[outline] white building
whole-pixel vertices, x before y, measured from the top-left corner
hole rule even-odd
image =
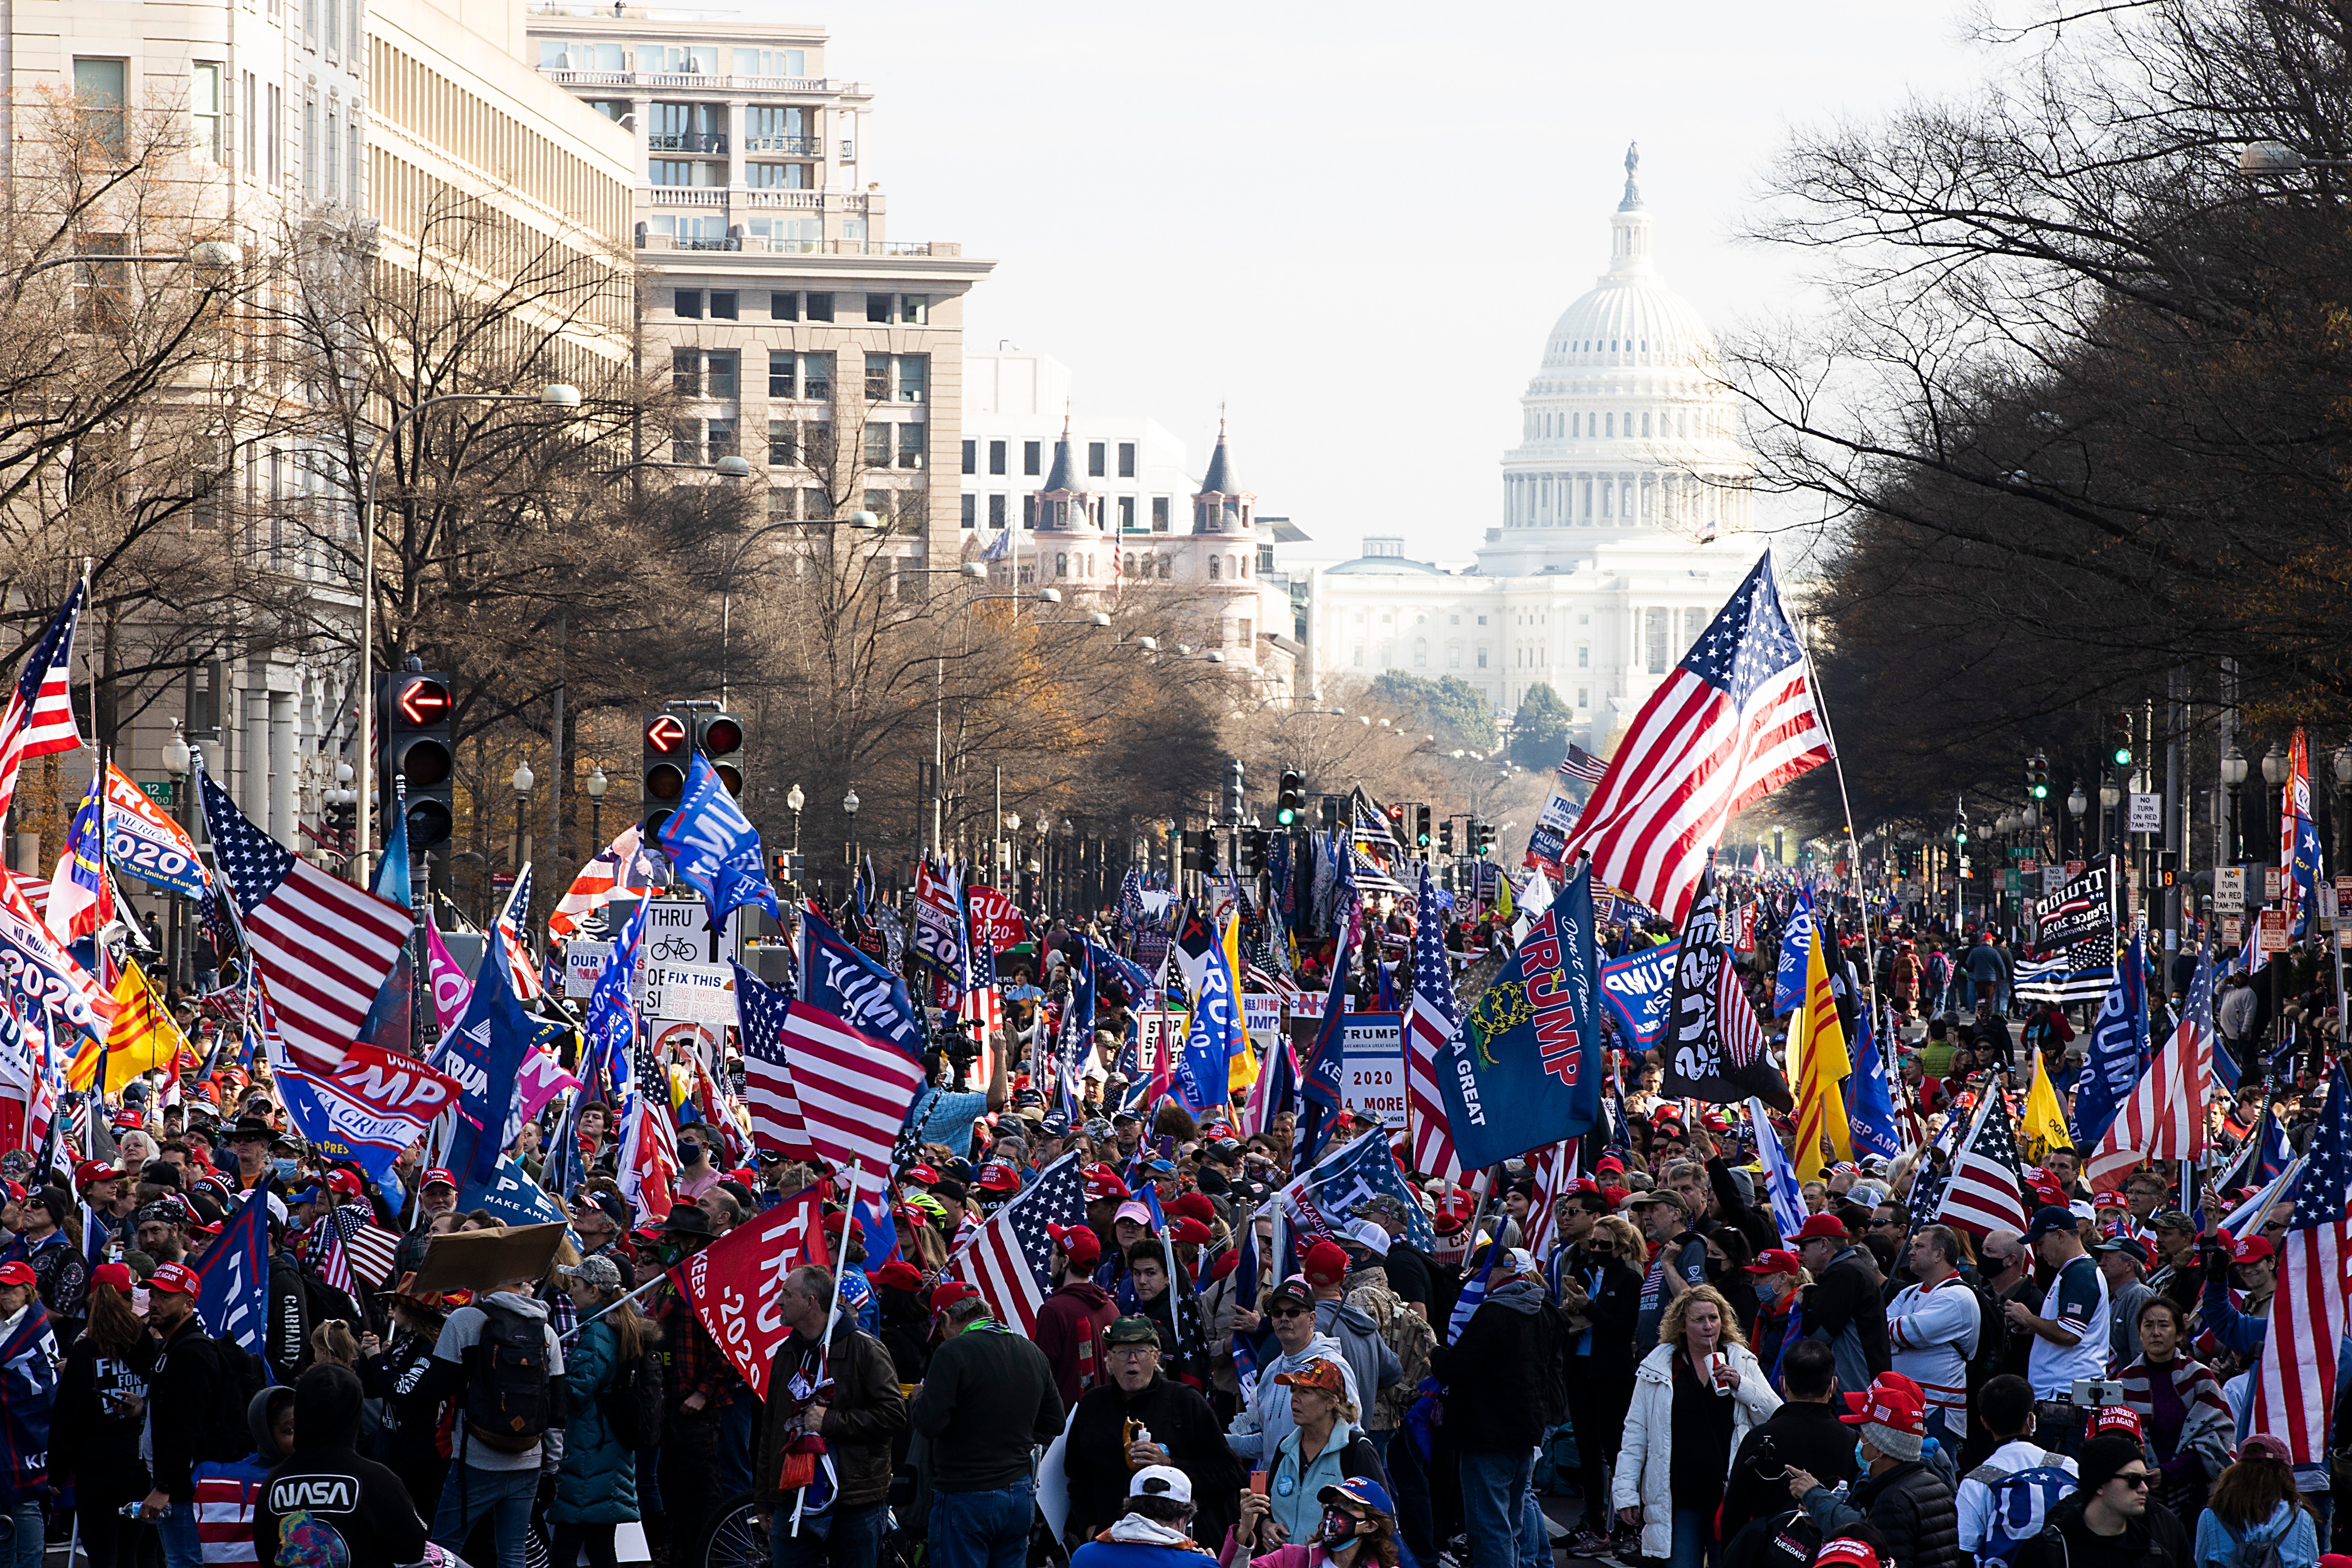
[[[1314,571],[1309,586],[1311,660],[1318,675],[1370,677],[1391,669],[1433,680],[1454,675],[1479,688],[1500,714],[1510,715],[1533,684],[1547,683],[1577,710],[1577,740],[1596,752],[1607,746],[1760,555],[1764,542],[1752,532],[1752,459],[1737,437],[1737,400],[1722,383],[1714,336],[1701,317],[1658,279],[1651,255],[1651,223],[1636,185],[1637,154],[1629,151],[1624,197],[1612,219],[1611,266],[1593,289],[1568,307],[1549,333],[1540,367],[1524,393],[1522,442],[1504,455],[1503,523],[1486,530],[1473,565],[1454,571],[1404,558],[1401,539],[1366,538],[1361,557]]]
[[[1263,516],[1237,477],[1222,420],[1206,473],[1197,481],[1189,477],[1185,444],[1155,420],[1135,416],[1082,416],[1074,411],[1068,369],[1048,355],[1012,353],[965,356],[968,405],[962,453],[964,559],[987,561],[993,584],[1056,587],[1070,595],[1163,594],[1194,626],[1193,640],[1286,692],[1305,650],[1297,637],[1303,597],[1276,560],[1276,546],[1307,538],[1285,518]]]

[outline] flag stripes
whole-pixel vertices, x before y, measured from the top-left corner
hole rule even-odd
[[[808,1140],[826,1161],[842,1166],[858,1163],[875,1171],[887,1170],[897,1135],[926,1079],[918,1060],[856,1030],[840,1016],[797,1000],[787,1005],[781,1035]]]
[[[1037,1314],[1052,1288],[1053,1239],[1048,1226],[1083,1226],[1085,1215],[1076,1153],[1071,1153],[1048,1165],[1028,1188],[992,1216],[950,1259],[949,1273],[976,1289],[1003,1322],[1025,1337],[1034,1335]]]
[[[2019,1182],[2019,1157],[2011,1121],[1998,1092],[1989,1092],[1958,1156],[1935,1217],[1939,1224],[1967,1230],[1979,1238],[1995,1229],[2005,1228],[2023,1233],[2028,1222]]]
[[[2327,1436],[2337,1384],[2340,1348],[2347,1325],[2347,1294],[2352,1289],[2352,1083],[2341,1060],[2332,1071],[2327,1101],[2294,1194],[2289,1227],[2281,1240],[2276,1286],[2252,1396],[2247,1430],[2280,1436],[2298,1466],[2322,1466],[2328,1459]]]

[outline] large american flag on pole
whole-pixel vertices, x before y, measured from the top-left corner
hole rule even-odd
[[[364,889],[337,879],[295,856],[248,820],[208,773],[198,772],[205,816],[219,868],[229,885],[258,976],[272,1004],[280,1037],[296,1067],[313,1074],[327,1075],[344,1059],[413,929],[410,912]]]
[[[527,1002],[545,997],[546,992],[529,952],[523,934],[530,917],[532,884],[532,865],[527,862],[520,870],[495,927],[495,940],[508,969],[514,994]]]
[[[1082,1226],[1086,1222],[1077,1154],[1071,1152],[1046,1167],[1033,1184],[979,1228],[950,1262],[949,1274],[976,1288],[1000,1321],[1025,1337],[1033,1335],[1037,1314],[1052,1286],[1053,1240],[1047,1226]]]
[[[2268,1329],[2255,1376],[2247,1430],[2282,1437],[2299,1467],[2325,1464],[2332,1401],[2337,1385],[2339,1346],[2347,1330],[2347,1294],[2352,1289],[2352,1085],[2340,1060],[2331,1075],[2326,1104],[2294,1195],[2291,1215],[2282,1244]]]
[[[1440,933],[1441,920],[1430,869],[1425,861],[1422,867],[1413,952],[1412,990],[1405,1033],[1407,1107],[1412,1167],[1425,1175],[1457,1180],[1463,1175],[1436,1076],[1436,1058],[1459,1027],[1460,1012],[1451,977],[1450,962]]]
[[[735,988],[746,1097],[755,1147],[802,1160],[814,1155],[793,1072],[782,1041],[792,994],[764,983],[740,963],[734,963]]]
[[[1982,1107],[1958,1154],[1935,1217],[1937,1223],[1967,1230],[1980,1239],[1992,1230],[2005,1228],[2022,1233],[2028,1223],[2019,1180],[2020,1159],[2011,1124],[1998,1090],[1988,1087]]]
[[[71,703],[69,671],[73,636],[84,596],[83,584],[76,583],[65,603],[27,657],[4,711],[0,711],[0,815],[5,815],[13,797],[23,763],[30,758],[79,749],[81,744]]]
[[[2206,1126],[2205,1103],[2212,1078],[2213,1032],[2211,963],[2201,952],[2179,1026],[2140,1077],[2085,1163],[2085,1173],[2095,1190],[2116,1187],[2144,1162],[2198,1159],[2204,1152]],[[2136,958],[2140,949],[2136,941],[2129,952]]]
[[[787,1002],[781,1036],[808,1139],[825,1161],[837,1165],[861,1164],[875,1171],[887,1170],[897,1136],[927,1079],[918,1059],[858,1030],[838,1016],[802,1001]]]
[[[1769,551],[1682,660],[1645,701],[1559,853],[1563,867],[1580,854],[1591,856],[1595,879],[1627,892],[1678,926],[1685,921],[1699,879],[1732,816],[1763,795],[1833,757],[1817,705],[1809,662],[1779,599]]]

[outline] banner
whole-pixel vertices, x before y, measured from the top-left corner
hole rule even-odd
[[[137,784],[110,763],[107,777],[107,857],[114,868],[154,885],[193,898],[202,896],[210,879],[187,831],[156,805]]]
[[[698,751],[690,756],[687,782],[680,803],[658,831],[661,847],[677,875],[702,895],[710,907],[714,921],[723,921],[735,908],[755,905],[781,922],[782,910],[764,868],[758,834],[707,759]]]
[[[1461,1027],[1438,1057],[1437,1077],[1463,1169],[1475,1170],[1589,1131],[1599,1123],[1602,1052],[1596,992],[1591,872],[1586,866],[1532,927],[1497,978],[1466,1007]]]
[[[2118,943],[2112,899],[2111,862],[2103,861],[2068,882],[2056,893],[2037,900],[2033,905],[2034,943],[2039,958],[2063,960],[2063,972],[2076,973],[2113,966]]]
[[[1812,913],[1810,891],[1801,889],[1784,927],[1777,960],[1772,1013],[1777,1016],[1784,1016],[1798,1011],[1804,1004],[1807,964],[1812,929]]]
[[[257,1357],[264,1352],[269,1323],[268,1192],[258,1187],[246,1194],[196,1268],[199,1285],[195,1305],[198,1317],[209,1336],[231,1341]]]
[[[700,1322],[757,1397],[766,1398],[770,1371],[790,1330],[782,1319],[776,1296],[784,1279],[798,1266],[828,1263],[821,1225],[822,1185],[807,1187],[691,1257],[675,1271],[675,1279]]]
[[[529,1173],[510,1157],[501,1154],[490,1177],[485,1181],[466,1181],[457,1205],[460,1214],[483,1209],[505,1225],[515,1226],[570,1222],[560,1204],[530,1177]]]
[[[1358,1205],[1373,1196],[1387,1195],[1402,1200],[1408,1226],[1403,1240],[1425,1253],[1434,1251],[1436,1237],[1427,1215],[1401,1170],[1386,1138],[1366,1135],[1339,1147],[1282,1189],[1284,1212],[1296,1235],[1333,1236],[1352,1217]]]
[[[1602,963],[1600,971],[1601,995],[1623,1035],[1630,1038],[1635,1050],[1645,1050],[1656,1045],[1665,1022],[1674,971],[1681,951],[1681,939]]]
[[[824,917],[810,910],[803,912],[803,1001],[838,1016],[861,1032],[887,1042],[918,1059],[929,1044],[919,1011],[913,1005],[903,980],[880,962],[848,943]]]
[[[1559,858],[1567,837],[1581,808],[1580,804],[1561,794],[1556,792],[1549,797],[1531,833],[1528,847],[1523,859],[1523,867],[1542,869],[1556,882],[1567,879]]]
[[[993,887],[974,884],[966,889],[974,941],[989,942],[992,952],[1001,954],[1029,940],[1025,920],[1009,894]]]
[[[1723,939],[1719,892],[1711,868],[1703,872],[1686,921],[1671,984],[1664,1036],[1662,1093],[1671,1099],[1687,1098],[1733,1105],[1754,1096],[1785,1110],[1793,1105],[1786,1080],[1768,1058],[1755,1012],[1742,989]]]
[[[402,1152],[422,1137],[429,1125],[464,1093],[460,1081],[403,1054],[357,1043],[333,1074],[317,1077],[289,1068],[278,1079],[289,1120],[300,1135],[331,1159],[357,1164],[380,1183]]]
[[[461,1181],[488,1181],[509,1137],[507,1127],[514,1113],[523,1058],[536,1036],[533,1019],[524,1014],[507,979],[504,964],[485,961],[462,1020],[446,1037],[430,1065],[460,1082],[462,1091],[444,1163]]]
[[[1402,1015],[1399,1013],[1356,1013],[1346,1015],[1343,1028],[1341,1106],[1349,1112],[1365,1114],[1390,1134],[1407,1129],[1404,1079]]]
[[[960,1002],[961,983],[966,973],[960,895],[952,872],[934,870],[927,856],[917,867],[915,889],[915,923],[912,944],[915,958],[938,976],[954,983],[958,994],[944,1004],[951,1007]]]

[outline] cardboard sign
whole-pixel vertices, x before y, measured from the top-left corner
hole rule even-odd
[[[733,969],[728,965],[694,963],[665,963],[646,967],[643,1009],[649,1018],[694,1023],[719,1029],[735,1026],[737,1019]]]
[[[1351,1111],[1360,1110],[1379,1121],[1388,1131],[1402,1131],[1406,1126],[1402,1015],[1393,1013],[1351,1014],[1343,1032],[1342,1107]]]
[[[2246,904],[2247,879],[2245,867],[2216,867],[2213,879],[2213,899],[2215,912],[2222,914],[2242,914]]]
[[[1181,1051],[1190,1015],[1183,1011],[1145,1010],[1135,1014],[1139,1038],[1138,1071],[1140,1076],[1149,1077],[1155,1071],[1163,1049],[1171,1053],[1170,1059]]]
[[[596,980],[614,945],[611,942],[573,939],[564,942],[563,995],[568,998],[585,998],[593,994]]]

